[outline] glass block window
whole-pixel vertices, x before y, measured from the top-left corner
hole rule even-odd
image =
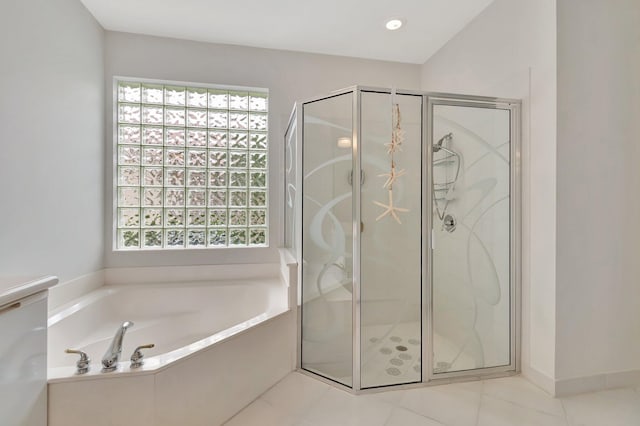
[[[268,242],[268,153],[268,94],[266,90],[231,90],[220,87],[192,86],[117,80],[116,135],[116,229],[117,249],[161,249],[266,246]]]

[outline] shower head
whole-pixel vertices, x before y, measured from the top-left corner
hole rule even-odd
[[[441,148],[443,144],[444,140],[445,141],[451,140],[453,136],[452,133],[448,133],[438,140],[438,142],[433,145],[433,152],[438,152]]]

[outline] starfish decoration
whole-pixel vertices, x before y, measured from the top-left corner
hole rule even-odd
[[[402,176],[406,173],[405,169],[399,170],[401,171],[396,172],[396,168],[395,165],[392,165],[390,173],[386,173],[378,175],[378,177],[387,177],[387,181],[383,184],[383,188],[387,188],[391,189],[396,179]]]
[[[388,191],[389,202],[388,205],[375,201],[373,203],[383,208],[387,209],[375,219],[378,221],[385,217],[385,216],[390,215],[400,224],[402,224],[401,220],[397,214],[399,212],[408,212],[409,209],[397,207],[393,205],[393,195],[391,190]]]
[[[401,152],[402,150],[401,146],[404,139],[404,132],[400,129],[395,129],[392,135],[391,142],[384,145],[387,147],[387,154],[392,154],[396,152]]]

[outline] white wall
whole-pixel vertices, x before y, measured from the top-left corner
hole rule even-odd
[[[559,380],[634,370],[640,374],[640,209],[640,1],[636,0],[558,0],[558,80],[557,267],[557,342],[556,371]]]
[[[555,373],[555,260],[556,110],[556,0],[497,0],[422,66],[422,88],[426,90],[523,99],[523,242],[523,371],[551,392]]]
[[[282,212],[280,196],[284,132],[294,102],[356,84],[406,88],[417,88],[420,82],[420,67],[416,65],[236,46],[212,44],[113,32],[106,32],[105,80],[107,97],[105,118],[106,128],[106,156],[105,163],[107,182],[112,182],[112,80],[114,76],[121,76],[173,80],[203,83],[262,87],[270,89],[270,177],[269,184],[272,189],[270,205],[271,249],[243,249],[188,251],[174,251],[170,253],[112,252],[112,225],[108,219],[105,226],[105,263],[107,267],[230,263],[273,262],[278,260],[277,246],[281,245],[280,226]],[[112,216],[112,189],[108,187],[105,196],[105,213],[107,218]]]
[[[100,269],[103,255],[103,107],[103,30],[78,0],[4,0],[0,17],[0,58],[0,181],[2,185],[2,199],[0,207],[0,275],[34,274],[56,274],[64,281]]]

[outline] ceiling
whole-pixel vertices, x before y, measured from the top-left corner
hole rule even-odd
[[[308,52],[422,64],[494,0],[109,0],[81,0],[105,29],[199,41]],[[401,30],[386,31],[384,23],[393,16],[406,21]]]

